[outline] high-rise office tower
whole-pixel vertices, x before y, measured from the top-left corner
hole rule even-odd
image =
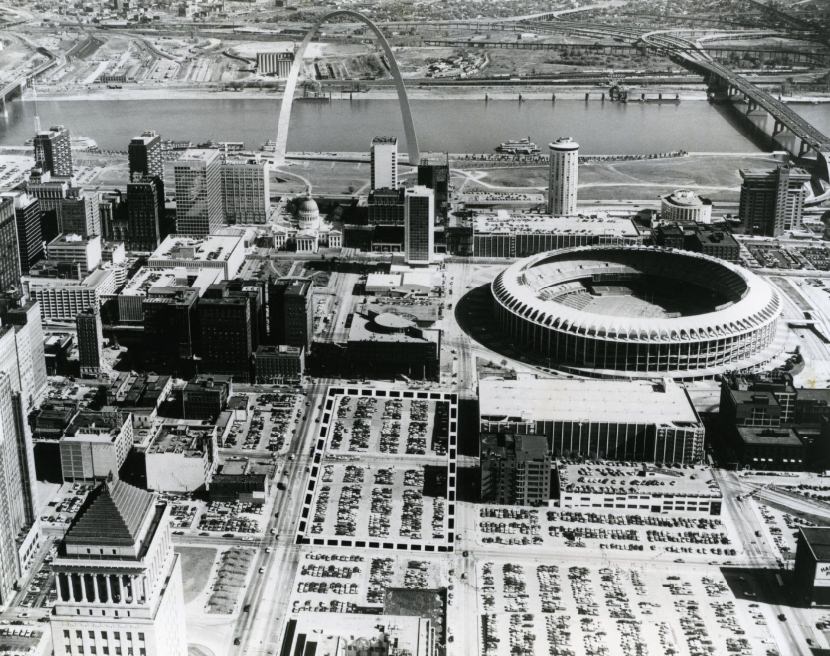
[[[100,655],[121,656],[186,656],[187,650],[180,557],[174,552],[169,525],[169,506],[159,501],[153,494],[111,477],[92,491],[64,536],[52,565],[56,578],[56,600],[50,619],[55,656]]]
[[[163,155],[160,136],[153,130],[144,131],[141,136],[133,137],[128,145],[128,157],[130,180],[137,174],[141,177],[156,177],[163,181],[164,177]]]
[[[73,166],[71,148],[70,133],[68,129],[61,125],[56,125],[45,131],[38,132],[34,138],[34,155],[36,167],[57,177],[71,177],[73,173]]]
[[[41,219],[40,203],[38,199],[23,192],[18,191],[4,194],[0,196],[11,199],[14,207],[21,272],[25,275],[29,271],[30,267],[42,258],[44,252]]]
[[[378,226],[403,226],[404,220],[405,188],[382,188],[373,190],[368,197],[368,224]]]
[[[103,347],[103,336],[101,319],[98,308],[89,308],[77,314],[76,325],[80,366],[80,372],[82,376],[97,377],[101,371],[101,358]]]
[[[90,237],[101,234],[101,230],[98,199],[91,194],[76,188],[71,196],[61,201],[59,214],[61,230],[64,234],[76,234],[85,237]]]
[[[249,382],[252,362],[251,358],[254,348],[252,331],[256,318],[252,309],[252,299],[245,294],[230,295],[227,285],[212,285],[199,300],[197,307],[198,324],[200,333],[199,344],[199,354],[201,358],[199,369],[201,373],[213,373],[233,376],[234,382],[244,383]]]
[[[424,186],[416,186],[406,191],[404,214],[404,247],[405,261],[410,264],[417,264],[422,265],[430,263],[434,249],[434,194],[432,190]]]
[[[270,342],[274,344],[285,344],[293,346],[299,346],[307,349],[313,336],[313,288],[311,280],[298,278],[283,278],[270,283],[268,292],[269,306]]]
[[[185,152],[181,159],[177,161],[174,168],[176,199],[176,214],[177,232],[184,235],[203,236],[210,234],[219,228],[224,222],[222,203],[220,162],[218,150],[192,149]]]
[[[163,196],[161,196],[159,187],[162,183],[159,178],[143,176],[139,173],[135,173],[133,179],[127,186],[127,228],[125,245],[128,250],[143,251],[152,251],[156,249],[165,235],[161,235],[162,216],[164,211]]]
[[[21,394],[25,412],[30,412],[40,403],[46,394],[47,384],[46,364],[40,306],[37,301],[27,301],[22,305],[18,302],[0,307],[0,372],[5,372],[10,378],[14,392]]]
[[[165,287],[152,289],[142,304],[144,319],[144,343],[145,365],[147,369],[161,373],[170,373],[185,377],[191,375],[192,363],[195,353],[194,342],[197,335],[195,326],[196,320],[196,305],[198,298],[198,291],[190,288]]]
[[[371,189],[390,188],[395,189],[398,185],[398,160],[397,137],[384,137],[378,136],[373,138],[370,151],[371,167]]]
[[[222,197],[225,222],[232,224],[266,224],[271,213],[270,196],[269,165],[267,161],[244,160],[242,161],[227,161],[221,165]]]
[[[549,144],[549,166],[548,197],[547,212],[556,216],[576,215],[578,174],[579,145],[570,138],[560,138]]]
[[[20,250],[18,245],[17,226],[13,201],[8,198],[0,198],[0,293],[13,289],[19,289],[21,285],[21,279]]]
[[[450,172],[448,154],[430,155],[422,157],[417,170],[417,183],[434,190],[436,212],[445,215],[448,208]]]
[[[41,213],[41,230],[43,239],[49,241],[61,232],[60,221],[61,206],[64,200],[69,196],[70,185],[68,180],[52,179],[51,173],[45,172],[38,168],[33,168],[26,185],[27,192],[39,200]]]
[[[788,230],[800,229],[804,202],[807,196],[807,185],[812,177],[804,169],[782,165],[772,169],[748,169],[740,170],[742,180],[739,209],[739,215],[746,234],[777,236]]]
[[[2,481],[0,488],[0,514],[4,518],[0,525],[0,604],[8,604],[24,568],[19,549],[19,539],[32,529],[34,514],[34,493],[31,486],[34,480],[31,440],[20,396],[13,388],[10,377],[5,372],[0,372],[0,474]]]
[[[99,198],[98,205],[102,236],[105,241],[121,241],[126,242],[128,235],[128,224],[126,216],[126,204],[120,190],[114,190],[114,191],[102,193]]]

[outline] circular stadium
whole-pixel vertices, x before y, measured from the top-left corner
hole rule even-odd
[[[669,377],[685,379],[710,378],[726,371],[759,365],[772,358],[781,308],[780,296],[770,284],[746,269],[719,259],[686,251],[646,247],[588,246],[551,251],[517,261],[499,274],[491,284],[496,322],[518,347],[532,350],[541,364],[582,375],[597,377]]]

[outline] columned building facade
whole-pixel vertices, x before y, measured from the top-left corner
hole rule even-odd
[[[153,494],[120,481],[111,479],[102,483],[92,492],[64,537],[52,566],[56,575],[57,599],[50,618],[55,656],[99,654],[146,656],[186,656],[187,648],[180,560],[174,551],[169,528],[169,507],[157,501]]]

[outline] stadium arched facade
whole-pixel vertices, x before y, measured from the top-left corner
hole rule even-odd
[[[496,320],[519,348],[524,347],[538,355],[541,364],[588,376],[616,378],[667,377],[682,379],[710,378],[729,370],[746,369],[766,363],[774,354],[782,304],[778,293],[770,284],[748,270],[719,259],[685,251],[640,247],[627,248],[610,246],[568,248],[536,255],[516,262],[498,275],[491,285]],[[616,313],[592,311],[595,299],[616,286],[638,285],[647,290],[654,283],[665,287],[669,298],[675,293],[680,311],[651,316],[620,311],[626,301],[617,301]],[[684,291],[693,298],[682,309]]]
[[[419,150],[407,92],[398,65],[387,39],[376,25],[364,15],[351,10],[335,10],[325,14],[317,20],[302,41],[295,55],[286,83],[278,119],[274,156],[274,164],[281,165],[285,160],[288,134],[294,94],[303,63],[303,58],[310,42],[322,25],[335,18],[343,16],[352,18],[366,25],[373,33],[380,44],[390,68],[390,71],[395,82],[404,128],[410,165],[418,165],[420,157]]]

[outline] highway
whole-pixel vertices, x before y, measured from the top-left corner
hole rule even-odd
[[[766,531],[759,530],[765,523],[753,501],[749,499],[739,500],[740,496],[752,491],[744,488],[743,482],[737,472],[713,469],[713,474],[723,494],[723,509],[736,531],[750,568],[745,576],[759,594],[759,599],[767,602],[760,605],[759,610],[763,611],[769,627],[782,653],[791,655],[812,653],[806,641],[807,636],[813,638],[813,628],[800,609],[774,600],[783,602],[790,597],[789,591],[780,587],[772,574],[779,569],[777,557],[773,547],[769,544]],[[778,615],[785,615],[786,621],[780,621]]]

